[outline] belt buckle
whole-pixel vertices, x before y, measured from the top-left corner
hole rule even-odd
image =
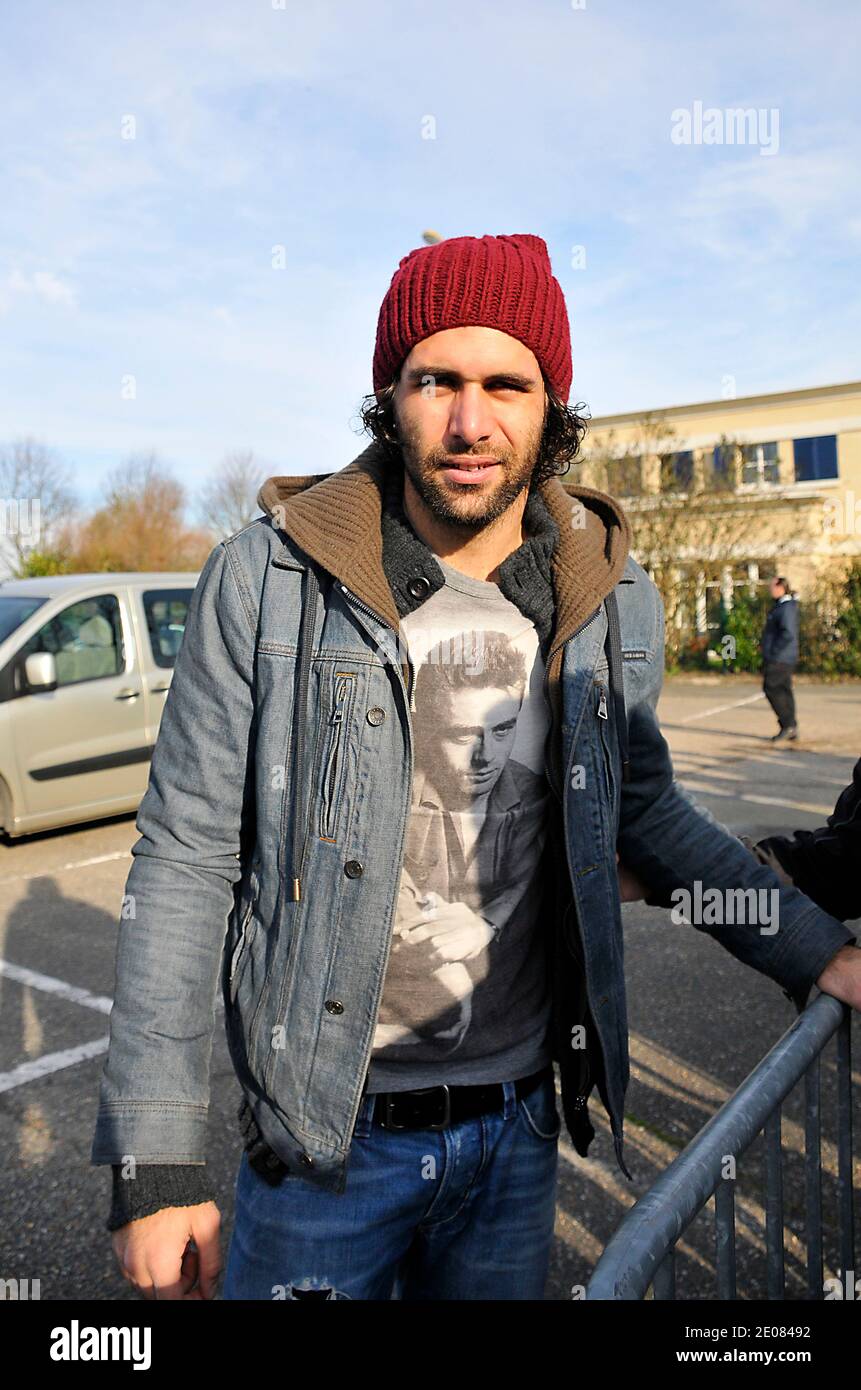
[[[417,1088],[414,1093],[418,1094],[429,1091],[441,1091],[445,1092],[443,1117],[440,1121],[427,1125],[421,1126],[422,1129],[441,1130],[449,1125],[451,1117],[451,1099],[448,1083],[437,1087]],[[392,1122],[393,1097],[400,1093],[390,1093],[386,1093],[384,1127],[395,1130],[404,1130],[412,1127]]]

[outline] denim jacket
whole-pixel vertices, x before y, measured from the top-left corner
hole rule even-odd
[[[229,1051],[257,1130],[290,1173],[341,1193],[388,961],[412,786],[411,663],[398,637],[399,610],[382,564],[381,503],[389,467],[373,444],[348,467],[281,501],[276,478],[261,495],[268,512],[212,550],[195,590],[138,817],[136,841],[117,946],[115,995],[91,1156],[93,1164],[204,1165],[215,999],[222,994]],[[657,894],[684,887],[779,890],[779,928],[765,935],[756,924],[699,925],[740,959],[776,981],[801,1009],[818,974],[853,934],[753,858],[735,837],[678,786],[655,712],[663,674],[664,617],[656,587],[629,555],[629,524],[612,499],[586,488],[565,489],[555,477],[539,489],[560,534],[551,565],[555,607],[544,681],[552,718],[545,765],[553,793],[545,922],[552,943],[553,1047],[559,1065],[564,1119],[578,1152],[586,1153],[593,1134],[585,1101],[595,1086],[610,1119],[617,1161],[628,1177],[623,1151],[623,1110],[629,1070],[622,925],[615,853]],[[415,599],[427,596],[433,578],[417,571],[406,584]],[[571,1047],[577,1024],[585,1025],[587,1047]]]

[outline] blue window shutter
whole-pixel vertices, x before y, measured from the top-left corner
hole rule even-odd
[[[832,435],[793,440],[794,454],[795,478],[797,482],[818,480],[838,477],[836,436]]]
[[[693,451],[682,451],[675,454],[674,465],[675,476],[681,488],[686,489],[690,488],[693,476]]]

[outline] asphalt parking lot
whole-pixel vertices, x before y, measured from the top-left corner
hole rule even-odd
[[[107,1044],[117,919],[136,832],[132,816],[0,844],[0,1162],[0,1277],[39,1279],[42,1299],[137,1299],[116,1269],[105,1224],[109,1204],[110,1170],[89,1165],[99,1080]],[[625,1210],[718,1108],[795,1019],[795,1009],[776,984],[748,969],[704,933],[671,923],[669,911],[632,904],[625,907],[631,1079],[626,1106],[626,1152],[633,1183],[617,1167],[604,1111],[594,1097],[589,1109],[597,1134],[588,1159],[579,1158],[565,1137],[561,1142],[557,1235],[547,1298],[570,1299],[572,1286],[582,1285]],[[703,677],[668,680],[659,710],[680,781],[732,831],[754,836],[821,824],[846,784],[861,746],[861,687],[798,681],[799,742],[774,748],[768,740],[776,725],[754,679]],[[225,1258],[231,1225],[233,1183],[241,1149],[235,1118],[238,1090],[220,1027],[213,1051],[209,1162],[219,1194]],[[803,1219],[803,1103],[797,1091],[786,1103],[783,1131],[788,1299],[804,1296]],[[759,1140],[740,1165],[737,1197],[739,1282],[748,1297],[765,1298],[764,1218]],[[681,1240],[677,1272],[680,1297],[710,1297],[713,1289],[714,1240],[708,1219],[701,1215]],[[836,1154],[830,1138],[833,1043],[823,1061],[823,1212],[826,1264],[836,1265]],[[853,1072],[855,1133],[861,1133],[858,1062]],[[861,1162],[856,1160],[856,1208],[861,1208]],[[853,1019],[853,1045],[858,1043],[857,1014]]]

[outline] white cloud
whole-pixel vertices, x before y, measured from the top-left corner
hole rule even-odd
[[[837,241],[861,215],[861,199],[857,177],[857,159],[840,149],[827,148],[793,154],[782,152],[773,160],[760,160],[755,153],[739,163],[731,161],[707,167],[712,150],[703,150],[699,162],[699,176],[693,187],[683,193],[674,211],[690,237],[704,250],[718,257],[761,262],[803,252],[807,236],[821,237],[824,232]]]
[[[77,298],[74,290],[51,271],[35,271],[28,276],[16,269],[9,274],[4,284],[0,285],[0,312],[8,312],[16,296],[33,297],[52,305],[59,304],[71,309],[77,307]]]

